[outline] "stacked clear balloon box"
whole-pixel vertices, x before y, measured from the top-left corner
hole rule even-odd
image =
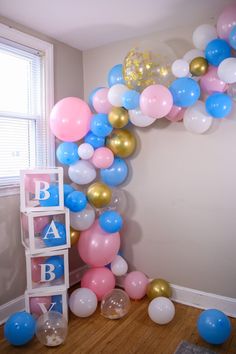
[[[64,185],[65,206],[70,209],[71,243],[77,247],[81,259],[89,266],[82,277],[81,286],[70,295],[69,304],[70,310],[78,317],[89,317],[95,312],[98,302],[101,301],[101,314],[109,319],[119,319],[128,313],[130,306],[130,298],[137,300],[147,295],[150,300],[148,314],[151,320],[160,325],[166,324],[174,318],[175,308],[171,300],[171,288],[168,282],[163,279],[156,279],[149,281],[146,275],[138,270],[127,273],[128,266],[120,249],[120,237],[126,205],[125,193],[120,187],[125,181],[128,175],[128,166],[125,160],[135,151],[136,139],[131,126],[146,127],[154,123],[157,119],[164,118],[172,122],[182,121],[187,131],[200,134],[205,133],[211,126],[215,119],[223,119],[230,114],[236,95],[236,4],[224,9],[217,21],[217,26],[206,24],[201,25],[194,30],[192,39],[195,48],[189,51],[180,59],[175,60],[172,64],[161,57],[162,53],[153,53],[151,49],[143,51],[139,48],[131,49],[122,63],[112,67],[108,75],[108,87],[100,87],[93,90],[89,97],[89,104],[78,98],[72,97],[65,98],[55,104],[50,116],[50,126],[53,133],[61,141],[56,152],[58,161],[68,167],[68,175],[72,183]],[[227,340],[231,332],[230,320],[224,313],[216,309],[209,309],[202,312],[197,323],[199,335],[207,342],[213,344],[221,344]],[[124,291],[115,287],[115,277],[124,276]]]

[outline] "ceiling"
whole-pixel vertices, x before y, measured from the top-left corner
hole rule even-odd
[[[79,49],[84,50],[99,46],[116,41],[134,37],[157,31],[189,25],[195,25],[214,21],[226,5],[233,2],[233,0],[0,0],[0,11],[1,15],[23,25],[47,35],[67,44]]]

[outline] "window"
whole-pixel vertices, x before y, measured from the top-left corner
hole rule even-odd
[[[52,45],[48,43],[0,24],[0,139],[0,188],[1,194],[8,194],[12,188],[19,184],[19,170],[24,169],[38,167],[54,166],[54,142],[49,130],[48,118],[53,102],[53,86]]]

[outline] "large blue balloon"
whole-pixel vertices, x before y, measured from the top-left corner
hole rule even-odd
[[[170,86],[169,89],[170,90],[173,97],[174,105],[182,107],[187,107],[192,105],[199,99],[200,95],[200,88],[197,82],[190,78],[179,78],[175,80],[174,80]]]
[[[63,186],[64,196],[64,202],[66,198],[71,192],[75,191],[75,190],[72,186],[68,184],[64,184]]]
[[[221,39],[214,39],[207,44],[207,46],[205,50],[205,56],[207,60],[210,64],[214,66],[218,66],[223,60],[230,57],[231,55],[231,49],[229,45],[225,40]]]
[[[53,265],[54,269],[53,268],[52,273],[54,273],[55,277],[54,279],[58,279],[62,277],[64,274],[64,261],[62,256],[51,256],[45,260],[45,264],[52,265]],[[45,277],[48,282],[51,278],[51,268],[48,269],[46,266],[46,272]]]
[[[208,97],[205,102],[205,104],[206,110],[208,114],[215,118],[223,118],[230,114],[230,113],[232,109],[232,101],[231,97],[226,94],[222,93],[213,93],[212,95],[208,96]]]
[[[96,148],[103,147],[105,144],[105,138],[103,137],[99,137],[92,132],[91,131],[85,136],[84,140],[86,144],[87,143],[91,145],[96,149]]]
[[[109,233],[113,233],[118,232],[121,230],[123,223],[123,221],[121,216],[118,212],[107,210],[109,211],[104,211],[99,217],[99,224],[102,229],[106,232]]]
[[[94,115],[93,116],[91,122],[91,126],[90,128],[93,133],[99,137],[103,137],[103,138],[109,135],[111,132],[113,128],[110,123],[108,119],[108,115],[107,114],[99,113]]]
[[[93,103],[93,99],[96,92],[102,88],[104,87],[98,87],[93,90],[92,91],[89,95],[88,104],[89,102],[90,109],[94,110]]]
[[[128,173],[128,167],[124,159],[119,158],[115,158],[113,163],[110,168],[105,169],[101,169],[100,173],[102,181],[106,184],[110,186],[116,186],[121,184],[126,180]]]
[[[133,90],[127,90],[122,96],[122,106],[128,110],[131,110],[136,108],[139,107],[139,103],[140,95],[137,91]]]
[[[51,309],[51,311],[55,311],[61,313],[63,313],[63,308],[62,295],[53,295],[51,299],[52,299],[51,302],[55,304],[54,305]]]
[[[12,314],[8,319],[4,326],[4,335],[7,341],[11,344],[16,346],[20,346],[24,345],[30,341],[33,337],[35,333],[36,321],[32,315],[26,312],[19,312]]]
[[[84,193],[80,191],[74,191],[68,195],[65,201],[65,206],[71,210],[69,211],[75,212],[79,212],[86,208],[87,203],[87,199]]]
[[[48,207],[55,206],[59,206],[59,191],[58,186],[54,185],[51,185],[47,191],[48,191],[50,195],[48,199],[43,199],[39,201],[41,207]],[[41,192],[40,193],[40,198],[44,198],[45,194],[43,191]]]
[[[229,37],[229,42],[232,48],[235,49],[236,49],[236,26],[234,26],[231,31]]]
[[[197,326],[199,334],[205,341],[211,344],[223,344],[229,337],[231,333],[231,325],[230,321],[226,315],[221,311],[214,309],[210,309],[202,312],[198,319]]]
[[[108,83],[109,87],[110,87],[116,84],[125,84],[125,82],[123,78],[123,68],[122,64],[118,64],[111,68],[111,69],[108,74]]]
[[[58,160],[61,164],[64,164],[69,165],[74,163],[79,160],[78,149],[78,145],[72,142],[62,142],[58,147],[56,151],[56,155]]]
[[[65,225],[59,222],[56,221],[55,220],[53,225],[50,223],[45,226],[41,233],[41,239],[42,237],[44,243],[47,247],[51,247],[65,245],[66,243],[66,232]],[[55,231],[54,226],[54,224],[56,229]]]

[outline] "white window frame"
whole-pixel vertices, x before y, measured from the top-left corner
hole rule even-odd
[[[6,39],[22,45],[39,51],[43,53],[44,61],[44,88],[43,86],[45,99],[44,102],[44,110],[46,125],[46,134],[48,146],[47,151],[47,160],[49,161],[49,165],[47,167],[55,167],[55,138],[50,130],[49,121],[49,116],[54,104],[54,69],[53,48],[53,44],[50,43],[28,34],[20,31],[4,24],[0,23],[0,36]],[[13,184],[6,187],[0,185],[0,197],[15,194],[19,194],[19,184]]]

